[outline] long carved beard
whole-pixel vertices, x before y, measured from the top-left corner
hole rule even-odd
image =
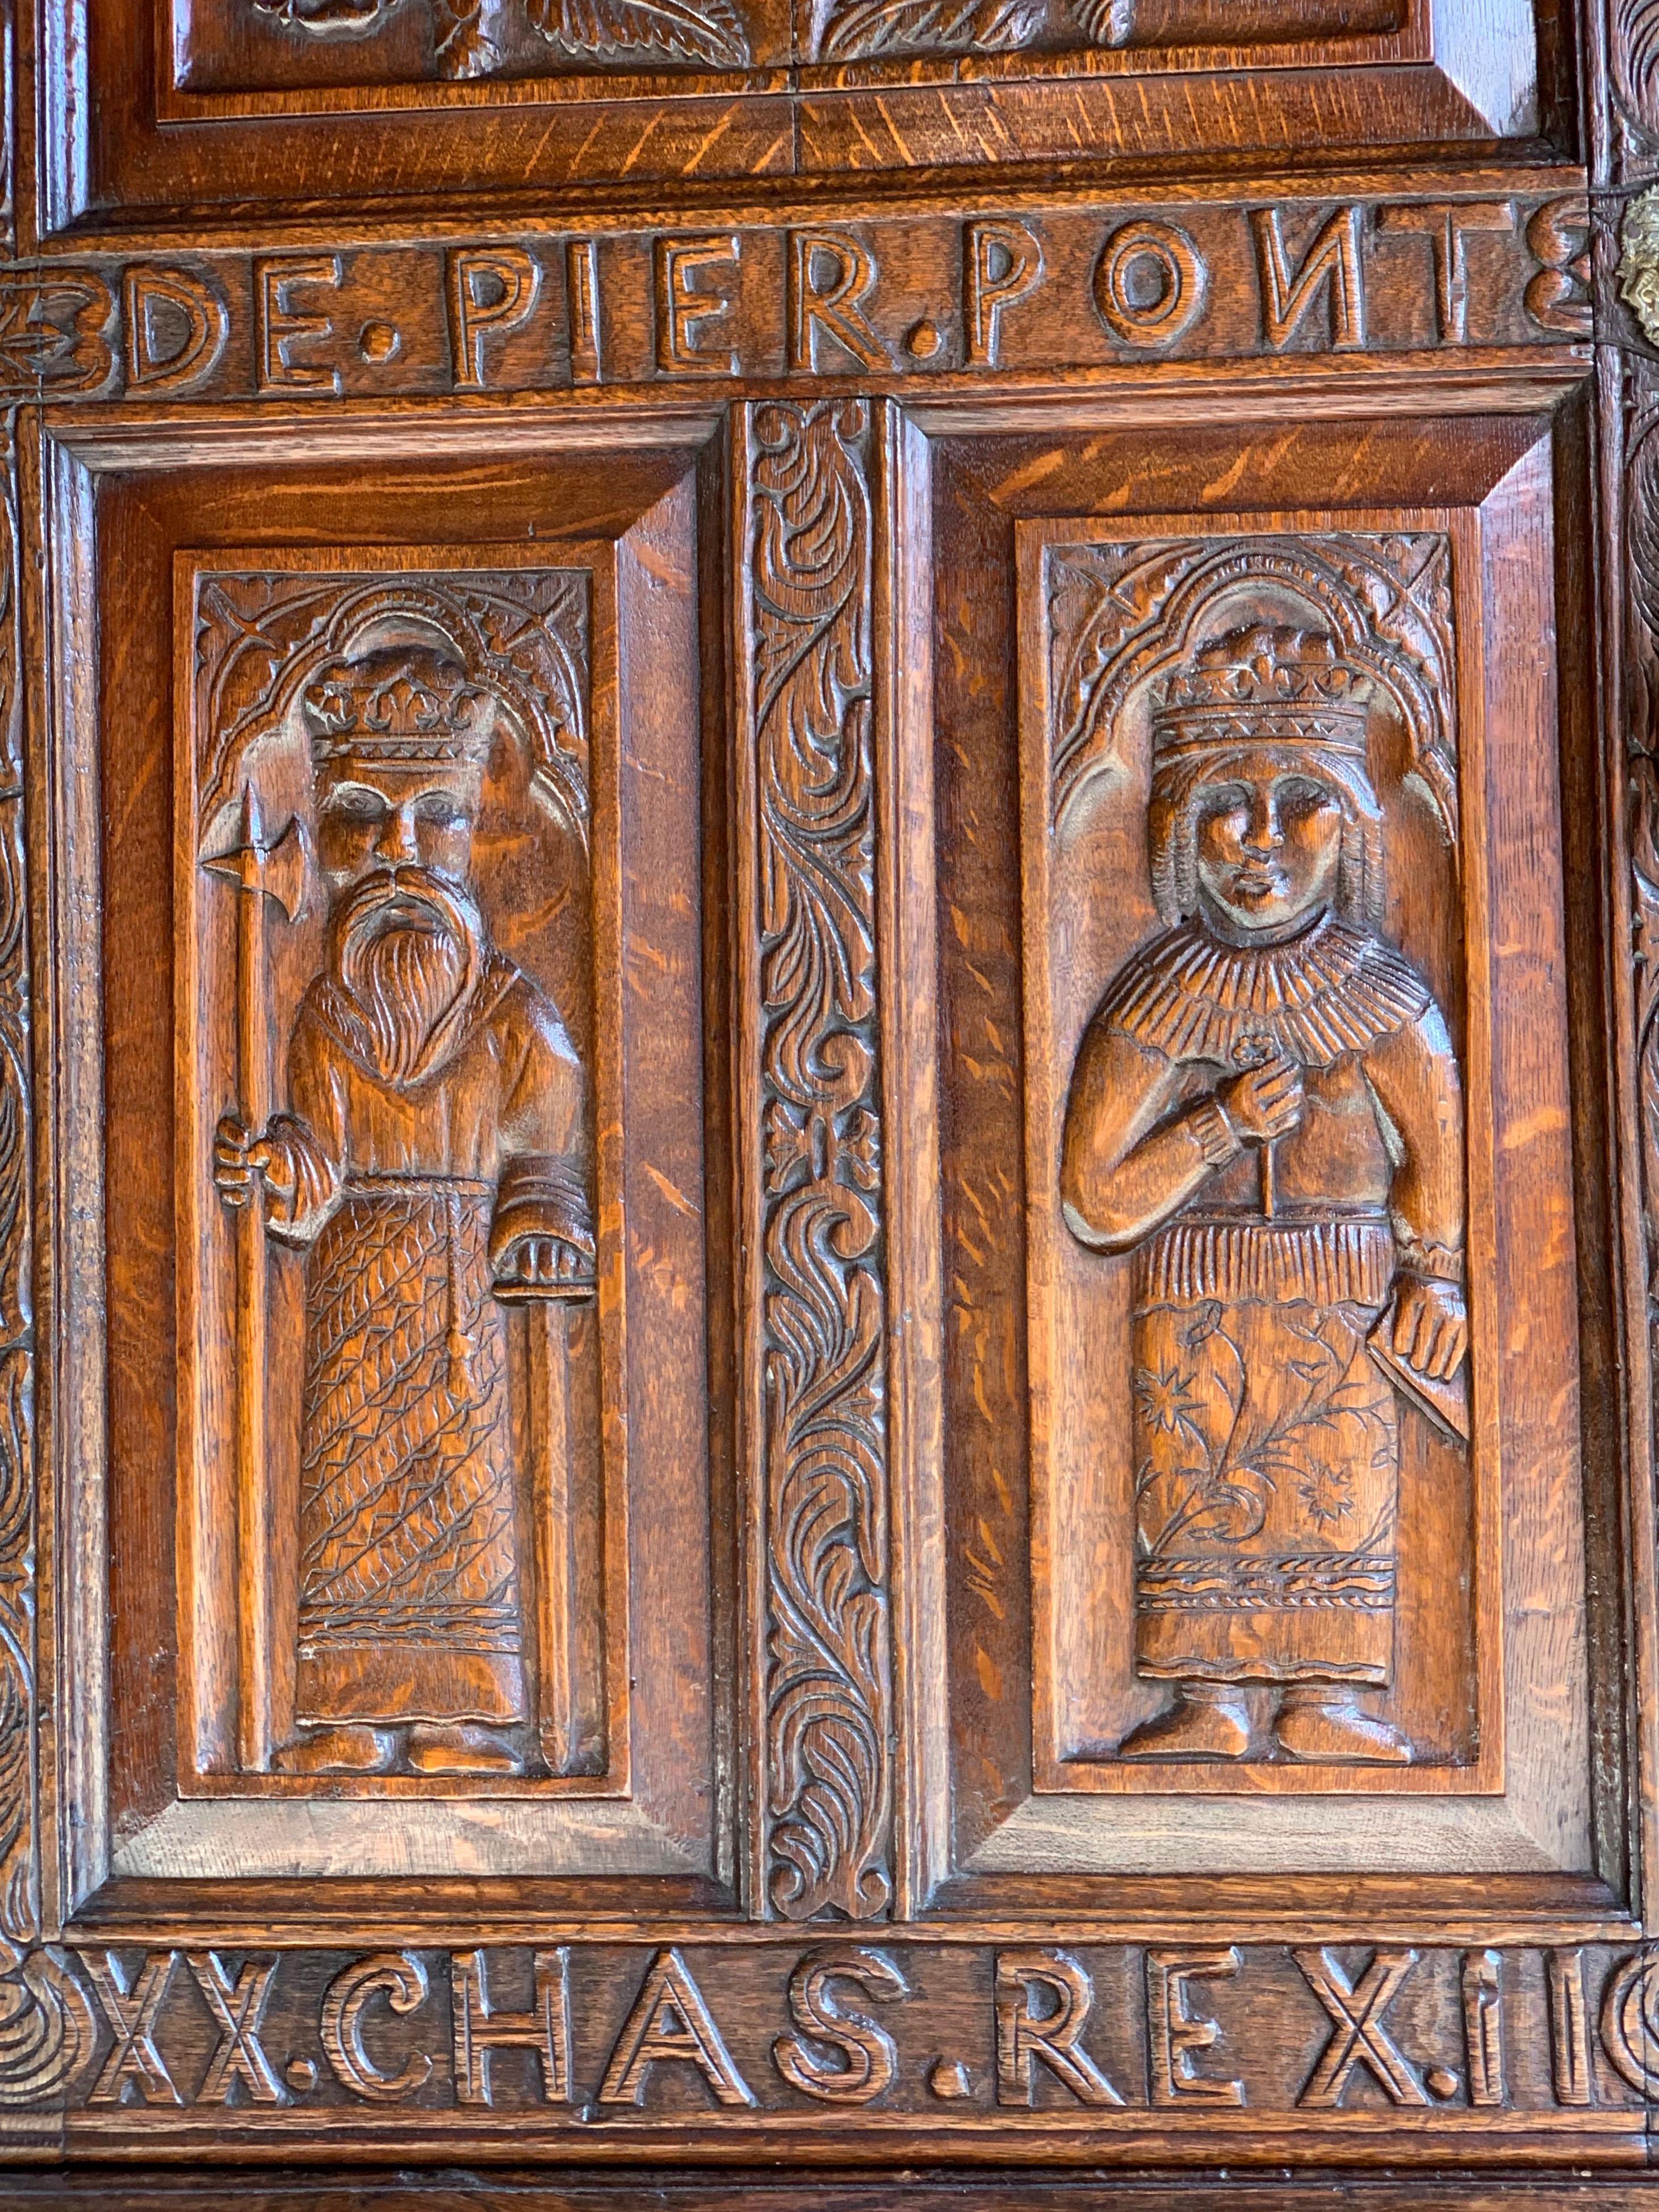
[[[482,920],[465,893],[424,870],[405,866],[364,879],[334,919],[330,935],[337,982],[363,1022],[376,1073],[387,1083],[405,1084],[418,1070],[432,1037],[481,969]]]

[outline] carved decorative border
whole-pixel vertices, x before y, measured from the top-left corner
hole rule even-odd
[[[1123,707],[1131,692],[1182,655],[1193,629],[1217,593],[1246,580],[1281,586],[1324,611],[1347,652],[1373,670],[1406,717],[1415,769],[1435,801],[1448,842],[1456,851],[1458,827],[1455,643],[1451,627],[1451,542],[1443,531],[1403,530],[1384,533],[1328,532],[1096,544],[1052,550],[1045,577],[1054,739],[1052,811],[1058,824],[1076,795],[1111,759]]]
[[[1622,428],[1624,464],[1621,585],[1617,617],[1622,635],[1615,741],[1622,747],[1628,845],[1634,1105],[1642,1246],[1632,1260],[1634,1319],[1646,1337],[1647,1437],[1632,1437],[1634,1463],[1650,1484],[1659,1426],[1656,1422],[1655,1385],[1659,1375],[1659,380],[1647,363],[1626,356],[1614,388],[1623,414],[1607,426],[1615,437]]]
[[[747,646],[757,788],[759,885],[759,1109],[762,1146],[763,1778],[766,1907],[794,1920],[830,1911],[867,1920],[890,1909],[893,1706],[873,799],[872,405],[851,398],[805,406],[768,403],[745,410]]]
[[[1632,368],[1630,382],[1626,470],[1626,710],[1636,993],[1635,1018],[1649,1273],[1650,1323],[1659,1331],[1659,1221],[1654,1210],[1659,1202],[1659,392],[1648,388],[1648,379]]]
[[[63,2095],[91,2054],[96,2036],[89,1999],[61,1950],[40,1945],[35,1403],[36,1344],[33,1293],[31,1004],[19,597],[19,518],[12,447],[7,439],[0,502],[0,2110],[48,2103]]]
[[[520,76],[542,69],[632,60],[640,64],[696,64],[715,69],[746,70],[752,61],[751,46],[741,12],[731,0],[427,0],[436,76],[448,81]],[[329,42],[368,39],[386,26],[406,0],[250,0],[250,14],[302,40]]]
[[[1650,166],[1659,144],[1659,0],[1608,0],[1610,118],[1616,137],[1621,167],[1637,169]]]
[[[435,75],[443,80],[522,76],[554,63],[678,61],[727,70],[748,67],[752,50],[741,13],[729,0],[426,0]],[[1179,50],[1218,46],[1206,12],[1195,9],[1184,31],[1166,9],[1148,33],[1138,21],[1134,0],[831,0],[798,10],[798,35],[803,52],[817,61],[896,61],[910,56]],[[1351,33],[1333,8],[1310,26],[1289,7],[1278,36],[1247,31],[1220,45],[1226,66],[1251,55],[1270,59],[1288,38],[1305,48],[1366,52],[1380,37],[1412,48],[1422,39],[1421,9],[1401,4],[1393,22],[1383,11]],[[244,0],[249,15],[302,42],[339,44],[372,39],[406,7],[408,0]]]
[[[1424,175],[1413,191],[1277,191],[1202,200],[1175,189],[1135,210],[1065,203],[957,221],[908,201],[827,225],[810,204],[738,222],[716,252],[705,229],[653,225],[596,238],[589,224],[448,240],[420,222],[368,242],[331,234],[310,250],[200,247],[0,262],[0,402],[213,405],[243,398],[276,406],[521,392],[542,403],[576,389],[681,385],[705,404],[718,381],[771,377],[781,352],[793,375],[837,379],[861,370],[863,388],[977,386],[988,370],[1048,384],[1067,370],[1109,379],[1126,365],[1340,356],[1346,369],[1437,352],[1449,370],[1495,350],[1548,373],[1552,356],[1589,339],[1592,222],[1578,172],[1506,173],[1476,196],[1456,170]],[[1144,303],[1133,287],[1156,280],[1164,289]],[[789,281],[776,281],[778,234]]]
[[[1329,2165],[1358,2131],[1390,2118],[1389,2163],[1458,2171],[1474,2160],[1592,2172],[1639,2159],[1647,2100],[1659,2094],[1659,1960],[1651,1948],[1566,1942],[1465,1948],[1356,1937],[1355,1942],[1254,1943],[1221,1924],[1209,1943],[954,1945],[942,1957],[895,1934],[881,1945],[752,1943],[736,1977],[730,1949],[646,1941],[362,1950],[85,1946],[76,1959],[96,1994],[98,2063],[64,2100],[69,2147],[107,2154],[112,2139],[160,2162],[231,2155],[276,2162],[349,2137],[354,2154],[457,2165],[485,2137],[512,2138],[520,2155],[580,2156],[602,2116],[612,2154],[672,2157],[686,2139],[685,2089],[699,2081],[709,2101],[698,2128],[787,2123],[799,2152],[805,2122],[832,2147],[856,2135],[874,2163],[902,2160],[921,2121],[933,2142],[976,2154],[1028,2127],[1042,2081],[1042,2133],[1066,2157],[1133,2162],[1152,2124],[1171,2130],[1180,2163],[1242,2162],[1261,2179],[1263,2120],[1294,2117],[1298,2163]]]
[[[319,662],[343,649],[354,634],[393,617],[430,627],[465,652],[477,674],[498,687],[522,719],[531,744],[535,781],[587,847],[589,812],[589,734],[586,699],[589,613],[586,575],[574,569],[489,569],[463,572],[213,574],[204,580],[198,611],[197,668],[211,750],[198,765],[204,821],[236,796],[238,764],[244,752],[280,721],[301,684]]]

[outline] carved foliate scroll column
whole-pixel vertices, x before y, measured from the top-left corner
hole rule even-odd
[[[1627,1254],[1624,1318],[1632,1376],[1628,1406],[1629,1526],[1619,1532],[1639,1577],[1652,1557],[1655,1462],[1654,1385],[1659,1365],[1659,368],[1644,350],[1659,341],[1659,12],[1638,0],[1605,0],[1601,77],[1590,108],[1589,168],[1599,199],[1593,313],[1605,496],[1601,524],[1606,582],[1601,606],[1604,757],[1608,778],[1609,918],[1628,1020],[1620,1087],[1633,1092],[1635,1155],[1626,1164],[1639,1209],[1640,1243]],[[1603,2044],[1623,2077],[1652,2100],[1655,2084],[1640,2058],[1651,2015],[1636,2001],[1615,2003],[1611,1994],[1601,2023]],[[1630,1613],[1633,1661],[1650,1701],[1656,1656],[1650,1583]],[[1551,1977],[1558,2022],[1583,2010],[1582,1972],[1558,1962]],[[1650,1892],[1659,1849],[1659,1827],[1650,1808],[1639,1824],[1638,1890]],[[1583,2066],[1567,2069],[1573,2098],[1589,2094]],[[1648,1948],[1635,1990],[1650,1990],[1655,1958]],[[1619,2044],[1633,2033],[1639,2050],[1628,2062]],[[1651,1758],[1651,1720],[1639,1756]]]
[[[878,416],[870,403],[846,400],[747,407],[742,416],[740,539],[745,582],[738,643],[745,729],[744,969],[748,1019],[741,1075],[751,1185],[749,1358],[753,1504],[755,1906],[795,1919],[835,1911],[861,1920],[887,1912],[892,1895],[893,1713],[888,1425],[885,1382],[882,1114],[878,1024],[872,631]]]
[[[1633,353],[1609,346],[1601,349],[1601,376],[1604,427],[1610,449],[1623,459],[1620,510],[1607,518],[1615,597],[1608,627],[1620,648],[1610,659],[1607,738],[1615,786],[1609,828],[1628,837],[1626,882],[1611,884],[1615,929],[1627,935],[1625,974],[1629,997],[1637,1157],[1631,1165],[1640,1209],[1641,1247],[1630,1259],[1632,1286],[1626,1306],[1632,1357],[1631,1441],[1633,1503],[1638,1540],[1644,1522],[1650,1528],[1654,1440],[1654,1378],[1659,1364],[1659,369]],[[1644,1608],[1638,1608],[1632,1629],[1638,1642],[1650,1635]],[[1626,222],[1626,275],[1629,276],[1631,226]],[[1653,1663],[1650,1643],[1642,1660]]]
[[[24,665],[21,601],[23,586],[15,410],[0,430],[0,2135],[23,2123],[5,2118],[23,2107],[56,2106],[92,2055],[96,2038],[89,1997],[61,1949],[44,1944],[39,1606],[41,1533],[37,1500],[32,1027],[28,856],[26,841]],[[10,0],[0,0],[0,258],[16,261],[15,9]],[[39,347],[40,335],[23,331],[12,344]]]

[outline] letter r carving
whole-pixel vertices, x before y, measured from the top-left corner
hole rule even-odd
[[[1081,2033],[1092,2004],[1092,1986],[1082,1966],[1063,1953],[1053,1950],[1022,1950],[1000,1953],[996,1963],[995,1990],[998,2098],[1001,2104],[1030,2106],[1035,2100],[1035,2067],[1040,2060],[1086,2106],[1118,2106],[1124,2100],[1081,2044]],[[1038,1990],[1052,2001],[1045,2012],[1036,2010]]]

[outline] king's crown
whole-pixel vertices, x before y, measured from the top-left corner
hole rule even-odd
[[[489,752],[494,717],[489,693],[471,681],[460,662],[434,648],[399,646],[327,664],[302,693],[301,708],[316,763],[349,760],[412,768],[481,765]]]

